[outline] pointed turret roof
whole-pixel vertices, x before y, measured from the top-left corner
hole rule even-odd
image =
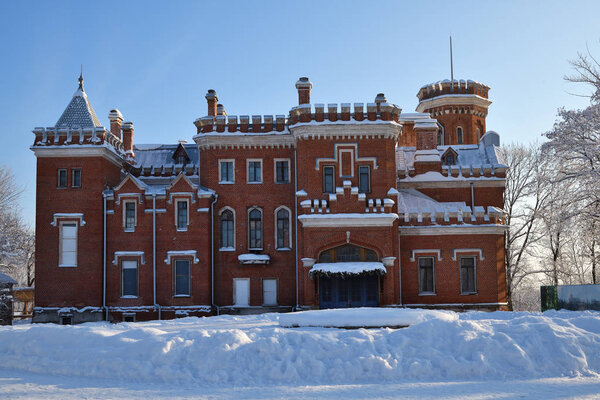
[[[100,127],[101,125],[94,110],[89,102],[83,87],[83,77],[80,73],[79,82],[79,86],[73,96],[71,101],[55,125],[57,127],[67,127],[71,128],[76,126],[81,128]]]

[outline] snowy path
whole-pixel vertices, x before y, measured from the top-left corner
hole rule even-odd
[[[278,314],[251,316],[227,316],[118,324],[92,323],[75,326],[41,325],[22,325],[0,328],[0,398],[172,398],[199,397],[219,399],[232,398],[458,398],[476,399],[535,398],[600,398],[600,312],[494,313],[454,313],[405,310],[359,309],[349,313],[341,309],[336,321],[355,326],[362,320],[377,320],[377,312],[397,322],[410,321],[411,327],[402,329],[363,329],[353,330],[313,327],[281,328]],[[337,317],[316,313],[302,316],[303,322],[313,324]],[[284,319],[299,319],[288,314]]]

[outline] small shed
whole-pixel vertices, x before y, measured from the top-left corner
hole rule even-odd
[[[7,275],[0,272],[0,325],[12,325],[13,300],[12,291],[13,286],[18,283],[14,279]]]

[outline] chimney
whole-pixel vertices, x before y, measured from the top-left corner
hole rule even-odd
[[[134,158],[132,138],[134,127],[132,122],[124,122],[122,125],[123,148],[123,149],[127,157]]]
[[[438,130],[437,121],[433,119],[424,119],[415,122],[414,129],[417,139],[416,151],[414,157],[414,166],[416,174],[421,174],[430,171],[434,171],[441,172],[441,158],[438,150],[437,149],[437,134]]]
[[[312,86],[312,82],[310,82],[308,77],[300,77],[298,81],[297,81],[295,85],[298,91],[299,105],[304,104],[310,104],[310,94]]]
[[[227,114],[225,110],[225,107],[221,104],[217,104],[216,115],[221,116],[227,116]]]
[[[121,139],[121,124],[123,120],[123,117],[121,113],[118,109],[113,109],[109,111],[108,117],[110,121],[110,130],[113,135],[119,139]]]
[[[205,97],[207,101],[208,107],[208,114],[206,115],[214,117],[217,115],[217,107],[218,97],[214,89],[209,89]]]
[[[387,101],[384,94],[382,93],[378,93],[375,99],[375,103],[377,104],[377,112],[379,113],[381,109],[381,103],[386,103]]]

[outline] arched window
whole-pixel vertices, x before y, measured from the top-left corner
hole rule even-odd
[[[276,249],[287,249],[291,248],[290,243],[290,213],[288,209],[281,207],[276,212]]]
[[[222,211],[220,216],[221,222],[221,248],[234,248],[234,214],[230,209],[226,209]]]
[[[457,127],[456,131],[457,133],[457,144],[463,144],[463,131],[462,127]]]
[[[262,218],[262,210],[257,208],[253,208],[249,210],[248,217],[248,246],[249,250],[263,250]]]
[[[323,251],[319,256],[319,262],[322,263],[340,262],[359,261],[365,262],[368,261],[378,261],[377,253],[373,250],[356,246],[351,244],[348,244]]]

